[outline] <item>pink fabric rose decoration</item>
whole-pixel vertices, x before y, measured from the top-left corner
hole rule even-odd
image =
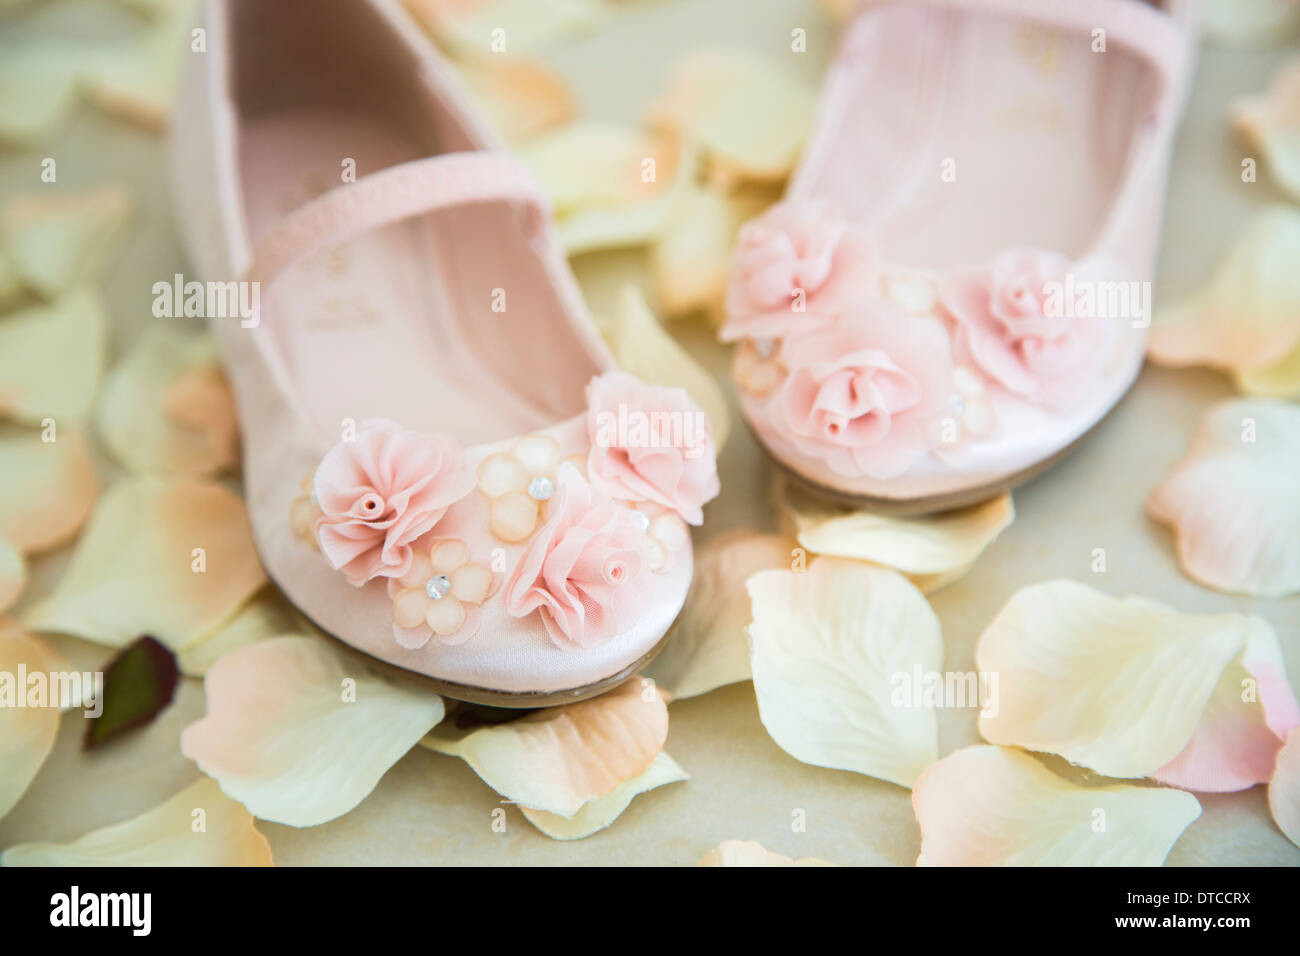
[[[650,568],[650,544],[640,515],[597,492],[570,463],[560,466],[557,491],[551,500],[547,520],[530,541],[505,586],[506,611],[519,619],[538,609],[551,640],[562,649],[590,648],[603,643],[633,624],[645,591],[640,579]]]
[[[1027,250],[1013,250],[1000,254],[989,269],[960,271],[947,276],[939,286],[940,303],[955,322],[959,360],[976,366],[990,379],[1016,395],[1048,405],[1060,405],[1075,400],[1099,367],[1107,338],[1106,322],[1094,316],[1068,317],[1068,304],[1063,301],[1070,261],[1059,254]]]
[[[759,419],[762,436],[788,446],[801,455],[822,460],[836,475],[890,479],[904,472],[928,448],[926,427],[945,410],[952,391],[952,365],[948,336],[940,320],[929,316],[910,316],[892,302],[878,300],[844,317],[840,322],[820,332],[785,341],[781,357],[790,373],[771,397],[766,415]]]
[[[466,496],[475,485],[475,473],[466,466],[461,450],[445,437],[407,430],[388,420],[374,419],[363,422],[354,441],[341,441],[326,454],[314,476],[314,492],[322,515],[315,527],[319,547],[331,566],[343,574],[357,588],[377,577],[401,577],[411,568],[413,542],[432,529],[452,504]]]
[[[847,223],[842,214],[827,201],[812,200],[780,202],[741,230],[725,293],[728,320],[719,333],[720,340],[780,338],[795,332],[817,329],[835,320],[849,308],[871,296],[878,279],[877,260],[871,243],[860,229]]]
[[[587,465],[591,483],[600,493],[619,501],[652,502],[677,512],[686,522],[697,525],[703,522],[702,506],[720,492],[716,463],[716,450],[708,417],[683,389],[649,385],[627,372],[610,372],[592,379],[587,388],[589,438],[591,446]]]

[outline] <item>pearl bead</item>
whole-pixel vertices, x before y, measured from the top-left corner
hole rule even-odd
[[[756,353],[759,358],[765,360],[770,358],[775,353],[776,344],[774,340],[770,339],[760,339],[754,342],[754,348]]]
[[[529,496],[535,500],[540,501],[547,501],[553,496],[555,489],[555,485],[551,478],[544,475],[540,475],[531,479],[527,491]]]
[[[429,608],[425,620],[428,625],[437,635],[446,636],[458,631],[465,619],[465,611],[463,606],[456,598],[434,602]]]
[[[394,619],[398,625],[404,628],[413,628],[424,622],[429,602],[423,590],[411,588],[399,592],[394,599],[393,606]]]
[[[480,604],[487,598],[492,582],[492,572],[487,568],[478,564],[467,564],[456,571],[452,576],[452,593],[460,601],[476,605]]]
[[[988,436],[994,430],[995,420],[993,409],[986,402],[974,400],[967,404],[961,420],[966,430],[972,437],[981,438]]]
[[[413,556],[410,569],[400,579],[401,584],[407,588],[422,588],[434,573],[432,563],[428,555],[418,552]]]
[[[528,476],[524,469],[512,455],[498,453],[485,458],[477,470],[479,488],[490,498],[497,498],[509,492],[523,490],[527,484]]]
[[[515,458],[528,474],[536,475],[550,472],[559,462],[561,455],[558,440],[546,435],[532,435],[519,439],[513,452]]]
[[[681,551],[687,544],[689,540],[689,534],[683,520],[675,514],[664,514],[655,519],[651,527],[651,536],[659,542],[671,553]]]
[[[464,542],[457,539],[449,539],[437,543],[432,550],[431,573],[446,575],[470,561],[470,552],[468,547]]]
[[[984,384],[976,373],[967,367],[959,365],[953,373],[953,383],[958,393],[967,398],[973,398],[982,396],[984,392]]]
[[[445,575],[436,575],[428,580],[425,587],[425,592],[428,597],[435,601],[439,601],[449,593],[451,589],[451,581],[449,577]]]
[[[490,518],[490,527],[494,535],[504,541],[512,543],[524,540],[531,534],[536,524],[538,515],[538,503],[523,492],[511,492],[495,500],[492,504]]]
[[[648,532],[651,524],[651,520],[647,514],[639,510],[634,511],[640,530],[643,532]]]

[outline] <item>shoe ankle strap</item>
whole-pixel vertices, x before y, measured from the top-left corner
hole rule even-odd
[[[304,258],[372,230],[436,210],[478,203],[510,203],[519,205],[525,213],[524,227],[531,236],[543,232],[549,219],[549,207],[540,187],[524,165],[503,153],[477,151],[447,154],[397,165],[346,184],[308,202],[286,216],[258,241],[245,279],[267,285]]]

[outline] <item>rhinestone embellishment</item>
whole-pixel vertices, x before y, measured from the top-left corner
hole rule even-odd
[[[451,588],[451,579],[446,575],[438,575],[429,579],[425,588],[426,595],[433,600],[440,600],[450,592]]]
[[[539,501],[547,501],[552,497],[555,491],[555,486],[552,478],[542,475],[531,478],[527,488],[527,493],[533,499]]]

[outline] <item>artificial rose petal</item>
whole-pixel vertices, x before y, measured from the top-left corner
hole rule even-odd
[[[726,398],[717,382],[661,325],[636,286],[628,285],[619,290],[617,310],[612,320],[603,327],[604,339],[621,367],[649,384],[683,388],[708,416],[712,429],[715,448],[719,450],[725,447],[731,423]]]
[[[24,618],[33,629],[70,634],[103,644],[122,647],[142,634],[150,634],[179,653],[210,634],[267,582],[252,541],[244,502],[220,485],[182,479],[168,482],[142,477],[123,481],[110,488],[93,514],[65,572],[52,594],[31,607]]]
[[[183,675],[202,678],[217,660],[234,649],[279,636],[292,636],[321,635],[272,587],[268,586],[211,634],[188,646],[178,654],[178,662]]]
[[[1300,260],[1300,210],[1275,204],[1255,214],[1206,285],[1181,302],[1155,310],[1148,347],[1150,358],[1158,364],[1172,366],[1205,365],[1234,372],[1268,366],[1285,358],[1300,342],[1300,271],[1293,265]]]
[[[1160,866],[1183,831],[1201,815],[1200,803],[1190,794],[1178,790],[1120,785],[1080,787],[1061,779],[1024,752],[979,744],[959,750],[926,769],[913,786],[912,801],[923,839],[917,866]]]
[[[729,840],[720,844],[703,857],[696,866],[705,867],[827,867],[838,865],[816,858],[804,858],[796,859],[766,850],[761,844],[751,841]]]
[[[1237,388],[1244,393],[1260,396],[1293,399],[1300,399],[1300,343],[1288,355],[1271,364],[1236,370],[1233,377]]]
[[[815,111],[814,93],[807,84],[778,61],[737,49],[705,48],[689,51],[673,68],[666,89],[650,112],[653,124],[703,148],[715,174],[727,180],[780,181],[792,170]]]
[[[115,459],[134,472],[154,473],[213,474],[232,468],[238,457],[238,437],[233,400],[217,360],[214,346],[210,337],[187,335],[166,326],[156,326],[148,331],[128,355],[108,374],[98,403],[96,421],[100,436]]]
[[[1268,798],[1271,813],[1277,825],[1292,843],[1300,847],[1300,728],[1290,732],[1284,745],[1278,752],[1274,772],[1269,785]]]
[[[318,638],[289,636],[244,646],[227,654],[210,667],[204,681],[208,714],[182,731],[181,752],[218,781],[223,791],[248,807],[259,818],[299,827],[319,825],[350,811],[371,793],[383,775],[444,717],[442,698],[420,686],[393,683],[368,673],[363,664]]]
[[[938,756],[937,719],[932,705],[901,707],[894,703],[898,678],[942,670],[944,652],[938,620],[920,592],[897,572],[857,562],[825,557],[815,560],[806,571],[762,571],[746,582],[753,606],[753,622],[749,629],[753,682],[762,721],[777,744],[801,762],[867,774],[907,787]]]
[[[131,202],[123,190],[112,187],[85,194],[33,194],[13,200],[6,207],[0,225],[4,251],[23,283],[47,298],[54,298],[96,278],[101,273],[130,214]]]
[[[40,432],[6,427],[0,429],[0,501],[15,505],[0,509],[0,538],[22,554],[38,553],[58,546],[75,534],[90,513],[99,492],[84,432],[72,428],[46,429]],[[55,439],[44,442],[43,436]]]
[[[1287,402],[1237,399],[1217,403],[1205,416],[1183,461],[1153,491],[1146,502],[1150,515],[1175,529],[1178,559],[1185,572],[1196,581],[1220,591],[1262,597],[1282,597],[1300,591],[1300,496],[1297,492],[1297,476],[1300,465],[1300,408]]]
[[[662,749],[668,730],[667,707],[652,686],[633,679],[598,697],[577,703],[534,711],[519,719],[462,733],[450,725],[440,726],[422,742],[433,751],[463,758],[488,785],[513,803],[571,819],[588,803],[613,793],[619,786],[645,772]]]
[[[25,633],[12,622],[0,620],[0,818],[7,814],[20,799],[51,751],[58,729],[60,710],[58,706],[27,706],[27,687],[18,684],[18,670],[23,667],[28,674],[49,672],[60,668],[52,666],[53,657],[41,642]]]
[[[1264,619],[1233,614],[1184,614],[1147,599],[1110,597],[1073,581],[1059,580],[1028,586],[1015,594],[983,632],[975,653],[978,672],[999,674],[998,697],[979,716],[979,731],[990,742],[1054,753],[1110,777],[1153,777],[1190,789],[1214,792],[1239,790],[1266,779],[1285,732],[1300,722],[1300,709],[1285,679],[1277,638]]]
[[[1233,112],[1236,125],[1250,143],[1261,151],[1274,179],[1294,199],[1300,201],[1300,59],[1295,59],[1285,65],[1273,79],[1269,89],[1265,93],[1240,100],[1234,105]]]
[[[866,561],[901,571],[924,593],[930,593],[964,575],[989,545],[1014,521],[1015,513],[1010,493],[977,505],[933,515],[914,517],[893,517],[862,510],[854,511],[823,503],[786,478],[777,483],[778,500],[792,520],[799,544],[813,553]]]
[[[461,0],[402,0],[408,10],[441,44],[458,56],[471,60],[480,60],[494,54],[534,55],[548,49],[563,39],[590,31],[607,13],[600,0],[477,0],[468,3]]]
[[[498,132],[507,143],[517,144],[545,130],[573,120],[577,109],[574,93],[560,74],[540,62],[515,59],[504,61],[496,57],[461,64],[459,68],[462,76]]]
[[[133,33],[96,46],[80,70],[83,90],[92,103],[113,116],[152,130],[160,130],[165,126],[176,98],[176,89],[183,57],[205,53],[194,48],[191,27],[191,4],[177,2],[158,7],[159,15]]]
[[[273,866],[270,845],[254,824],[254,817],[242,806],[222,793],[214,780],[203,778],[141,815],[121,823],[98,829],[66,844],[32,843],[15,845],[0,855],[0,865],[53,867],[144,866],[164,867],[189,866]],[[196,825],[202,819],[202,830]]]
[[[49,305],[32,307],[0,318],[0,415],[28,424],[39,424],[48,419],[58,423],[82,421],[89,413],[105,362],[106,314],[98,296],[85,290],[74,292]]]
[[[59,57],[53,47],[21,47],[6,50],[6,60],[0,67],[0,142],[18,146],[33,146],[52,133],[56,126],[72,111],[77,99],[77,73],[74,61],[65,54]]]
[[[1255,48],[1282,44],[1300,28],[1300,6],[1293,0],[1202,0],[1199,11],[1205,36],[1215,43],[1227,47]]]
[[[745,630],[751,619],[750,600],[743,583],[758,571],[791,567],[793,544],[782,536],[740,531],[711,540],[695,552],[694,579],[683,610],[675,621],[662,652],[641,671],[643,677],[652,678],[671,701],[696,696],[725,685],[750,679],[750,659]]]
[[[545,835],[557,840],[571,840],[582,839],[610,826],[638,795],[664,785],[689,779],[689,775],[666,753],[660,751],[647,769],[640,774],[620,784],[610,794],[587,802],[570,818],[527,807],[521,807],[524,816]]]
[[[519,156],[536,177],[554,207],[557,232],[565,251],[571,256],[598,249],[637,246],[653,241],[662,234],[690,187],[692,168],[677,142],[653,138],[633,129],[619,126],[581,122],[542,134],[520,149]]]
[[[26,585],[27,577],[26,564],[22,554],[8,542],[0,537],[0,612],[4,612],[15,603]]]

